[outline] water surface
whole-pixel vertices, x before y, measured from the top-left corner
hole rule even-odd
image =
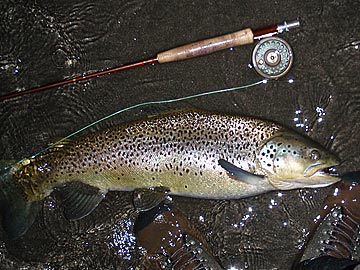
[[[281,36],[293,47],[295,57],[294,66],[285,77],[250,89],[200,98],[170,105],[146,107],[122,114],[92,128],[85,133],[166,110],[192,107],[201,109],[263,117],[283,124],[308,135],[338,154],[342,160],[340,171],[359,170],[360,148],[358,144],[360,128],[359,50],[359,3],[355,1],[189,1],[146,1],[142,0],[97,2],[89,0],[73,1],[4,1],[0,4],[0,93],[5,94],[15,90],[19,91],[89,72],[153,57],[159,52],[176,46],[249,27],[254,29],[287,20],[300,19],[302,27]],[[40,151],[53,136],[65,136],[97,119],[122,108],[142,102],[175,97],[248,84],[262,79],[249,66],[253,44],[186,61],[145,67],[2,102],[0,106],[0,159],[21,159]],[[219,201],[173,198],[176,205],[203,231],[215,254],[226,269],[289,269],[291,262],[304,242],[312,222],[323,199],[331,188],[312,190],[297,190],[281,193],[277,192],[243,200]],[[136,215],[131,204],[131,194],[123,192],[111,192],[95,212],[81,221],[69,222],[62,216],[58,203],[51,197],[46,199],[42,213],[26,236],[16,241],[8,241],[0,231],[0,264],[7,269],[138,269],[140,250],[136,247],[132,227]]]

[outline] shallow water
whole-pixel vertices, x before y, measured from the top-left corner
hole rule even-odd
[[[166,110],[192,107],[215,111],[258,116],[273,120],[307,134],[339,155],[342,161],[339,171],[359,170],[360,150],[358,143],[360,128],[360,91],[357,79],[359,72],[359,4],[355,1],[195,1],[109,1],[103,4],[93,1],[15,1],[4,0],[0,4],[0,94],[23,90],[101,69],[150,58],[159,52],[180,45],[250,27],[254,29],[287,20],[300,19],[302,27],[281,36],[292,46],[295,57],[293,68],[281,79],[240,91],[199,98],[164,106],[151,106],[121,114],[92,128],[88,132]],[[65,136],[97,119],[122,108],[145,101],[179,97],[207,91],[249,84],[262,79],[249,65],[255,43],[210,55],[185,61],[144,67],[5,101],[0,103],[0,158],[9,160],[27,157],[41,150],[53,136]],[[283,192],[281,196],[276,192],[244,200],[228,201],[215,201],[174,198],[176,205],[201,229],[225,268],[274,269],[289,269],[293,259],[304,242],[313,219],[323,199],[331,188],[314,190],[299,190]],[[62,216],[55,199],[47,198],[43,212],[27,235],[18,241],[7,242],[0,231],[0,263],[6,269],[121,269],[137,267],[139,255],[131,229],[136,215],[131,205],[131,193],[112,192],[93,214],[78,222],[69,222]]]

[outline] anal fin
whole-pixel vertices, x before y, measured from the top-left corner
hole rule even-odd
[[[64,214],[67,219],[72,220],[77,220],[82,218],[90,214],[99,204],[105,196],[106,192],[101,192],[98,188],[79,182],[71,182],[62,187],[56,189],[56,193],[59,194],[64,210]]]

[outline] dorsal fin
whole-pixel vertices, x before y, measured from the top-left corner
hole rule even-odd
[[[51,147],[51,149],[55,149],[64,148],[68,147],[73,144],[74,141],[70,139],[65,139],[62,137],[52,137],[48,143],[48,147]]]

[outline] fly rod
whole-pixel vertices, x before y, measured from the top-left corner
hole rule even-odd
[[[150,64],[159,63],[159,64],[183,60],[208,54],[233,47],[252,43],[256,40],[282,33],[300,25],[300,21],[296,20],[295,21],[285,22],[281,24],[268,26],[263,28],[252,30],[248,28],[232,33],[204,40],[177,47],[157,54],[156,57],[129,64],[87,74],[42,86],[20,91],[16,91],[0,96],[0,101],[2,101],[24,95],[34,93],[69,84],[113,73],[144,66]]]

